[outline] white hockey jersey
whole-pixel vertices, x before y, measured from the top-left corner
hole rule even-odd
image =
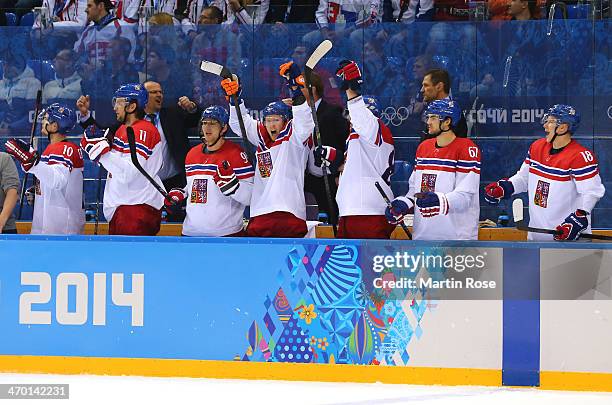
[[[63,141],[48,145],[41,156],[39,163],[30,169],[29,173],[33,174],[37,179],[31,234],[82,234],[85,221],[85,213],[83,207],[83,161],[79,147],[69,141]]]
[[[348,136],[345,156],[344,169],[340,177],[336,198],[340,217],[354,215],[385,215],[386,203],[375,187],[375,182],[379,183],[389,198],[393,199],[393,194],[388,184],[394,165],[394,141],[390,131],[366,106],[361,96],[349,101],[348,106],[353,132]]]
[[[74,46],[74,51],[80,54],[86,54],[91,62],[99,63],[106,59],[107,53],[111,40],[117,37],[124,37],[128,39],[133,47],[128,60],[133,60],[133,56],[136,43],[135,28],[133,24],[129,24],[116,18],[111,13],[97,23],[91,22],[85,28]]]
[[[127,137],[126,126],[122,124],[116,132],[113,141],[111,151],[101,156],[99,161],[109,173],[107,179],[104,194],[104,216],[110,222],[117,207],[124,205],[131,205],[146,204],[156,209],[162,209],[164,198],[144,176],[136,169],[131,160]],[[139,120],[132,125],[135,135],[136,150],[139,162],[144,169],[158,184],[162,185],[161,180],[157,174],[161,168],[163,159],[160,135],[157,129],[149,121]]]
[[[142,10],[143,14],[147,14],[152,15],[158,13],[166,13],[174,16],[177,0],[156,0],[152,1],[140,0],[117,0],[115,3],[115,14],[117,18],[126,22],[127,23],[138,23],[141,15],[141,8],[149,8],[149,10]]]
[[[204,152],[202,143],[193,147],[186,156],[185,164],[187,179],[187,188],[186,215],[182,231],[183,235],[192,236],[226,236],[239,232],[243,227],[243,215],[245,207],[250,203],[253,186],[254,169],[249,162],[246,154],[238,145],[226,140],[219,150],[212,152]],[[216,184],[213,177],[217,171],[217,167],[225,161],[229,162],[239,180],[239,187],[233,195],[225,197]]]
[[[350,24],[357,25],[370,20],[375,15],[376,21],[380,21],[382,17],[382,12],[381,8],[382,2],[378,0],[319,0],[319,5],[315,13],[316,21],[320,29],[326,27],[333,28],[333,25],[342,22]]]
[[[53,22],[53,26],[56,28],[73,27],[84,27],[87,23],[87,16],[86,12],[87,0],[43,0],[43,6],[49,10],[49,16]],[[38,18],[34,23],[34,28],[38,28],[41,26],[41,22]]]
[[[479,202],[480,161],[480,149],[468,138],[457,138],[447,146],[441,148],[437,146],[435,137],[424,141],[417,147],[415,167],[409,181],[409,191],[407,196],[411,198],[418,192],[439,192],[445,194],[448,201],[448,211],[425,219],[421,214],[419,208],[415,206],[413,239],[432,240],[478,240]]]
[[[574,140],[559,152],[551,155],[551,145],[543,138],[534,142],[530,147],[526,158],[518,172],[509,179],[514,187],[514,193],[528,192],[529,204],[530,226],[547,229],[554,229],[563,222],[565,218],[578,209],[582,209],[590,214],[598,201],[605,194],[605,188],[602,183],[599,175],[598,162],[594,154]],[[528,233],[528,240],[553,240],[553,235],[537,233]],[[590,224],[591,220],[589,215],[589,227],[585,232],[590,232]]]
[[[288,121],[284,128],[273,141],[262,123],[249,116],[243,102],[241,110],[249,142],[257,147],[256,158],[257,158],[254,185],[251,201],[250,213],[252,217],[274,212],[288,212],[301,219],[306,221],[306,210],[304,192],[304,172],[308,165],[312,168],[310,157],[313,144],[312,133],[314,126],[310,109],[307,103],[292,107],[293,115],[293,120]],[[230,127],[235,134],[241,134],[235,107],[231,106],[230,111]]]

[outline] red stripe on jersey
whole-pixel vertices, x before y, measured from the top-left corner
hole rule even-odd
[[[541,177],[543,177],[551,180],[560,181],[570,181],[571,179],[569,175],[565,176],[558,176],[549,174],[532,167],[530,167],[529,172]]]
[[[599,170],[598,169],[594,171],[594,172],[579,176],[574,176],[574,179],[578,181],[581,181],[589,179],[594,177],[599,174]]]
[[[348,138],[348,141],[356,139],[360,138],[358,137],[360,136],[356,133],[351,133]]]
[[[476,168],[463,168],[457,167],[456,170],[457,172],[466,173],[473,172],[477,174],[480,174],[480,169]]]
[[[440,171],[449,172],[453,173],[457,171],[457,168],[453,167],[449,167],[436,165],[417,165],[414,170],[420,170],[425,171],[423,170]]]
[[[251,173],[241,174],[237,174],[236,172],[236,177],[239,179],[248,179],[254,177],[254,172],[249,172]]]
[[[122,153],[131,154],[129,148],[122,148],[115,144],[114,144],[112,148],[112,149]],[[147,160],[148,160],[149,156],[143,151],[137,148],[136,149],[136,153],[140,154],[141,156]]]

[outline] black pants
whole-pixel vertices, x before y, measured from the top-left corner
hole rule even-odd
[[[3,229],[2,234],[18,234],[17,229]]]

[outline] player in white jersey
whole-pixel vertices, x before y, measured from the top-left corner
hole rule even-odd
[[[547,136],[536,141],[530,146],[527,156],[518,172],[510,178],[497,181],[485,187],[485,200],[493,205],[516,194],[528,192],[530,219],[530,227],[559,230],[559,234],[554,236],[554,240],[577,240],[581,233],[590,231],[590,215],[595,205],[605,192],[599,173],[598,162],[593,152],[584,147],[571,138],[580,124],[580,116],[571,105],[553,105],[542,118],[542,123]],[[528,240],[552,240],[554,235],[538,233],[528,233]]]
[[[108,172],[104,194],[103,205],[104,215],[109,222],[109,234],[154,236],[159,232],[161,220],[161,209],[165,199],[143,174],[132,163],[127,135],[127,128],[132,126],[135,136],[135,146],[139,163],[158,185],[163,184],[157,173],[162,168],[163,154],[161,136],[153,124],[143,119],[145,114],[144,108],[148,100],[148,93],[142,84],[123,84],[115,93],[113,105],[118,121],[122,123],[115,133],[111,143],[94,125],[86,129],[80,145],[87,153],[92,161],[98,161]]]
[[[243,217],[244,209],[250,202],[253,185],[254,170],[242,148],[236,144],[224,138],[228,128],[229,113],[221,106],[213,105],[203,111],[200,122],[202,143],[193,147],[186,156],[185,163],[187,182],[186,189],[177,188],[171,189],[165,204],[170,210],[186,200],[186,215],[181,234],[188,236],[246,236],[243,226]]]
[[[422,142],[417,148],[415,166],[409,181],[409,193],[404,197],[399,197],[392,201],[391,208],[387,208],[386,215],[390,223],[399,223],[408,212],[416,204],[414,219],[413,239],[432,240],[478,240],[480,162],[480,150],[470,139],[457,137],[453,130],[461,117],[461,108],[452,100],[435,100],[428,105],[426,112],[428,132],[433,137]]]
[[[86,11],[87,5],[87,0],[43,0],[43,7],[49,11],[49,16],[54,28],[62,28],[66,27],[71,28],[83,28],[87,23],[87,15]],[[39,16],[34,23],[34,28],[38,29],[41,27],[42,21],[39,19],[43,16]]]
[[[307,164],[315,175],[321,171],[308,164],[313,144],[312,134],[314,123],[310,110],[300,89],[303,84],[303,79],[296,65],[291,62],[281,66],[281,76],[288,77],[293,101],[291,109],[282,102],[272,102],[263,111],[263,123],[254,119],[248,114],[243,102],[240,106],[246,130],[247,140],[257,147],[256,157],[257,159],[254,185],[250,209],[251,218],[247,230],[248,236],[276,237],[303,237],[307,233],[304,191],[304,174]],[[239,82],[226,79],[221,82],[227,95],[240,94]],[[241,134],[236,108],[230,107],[230,126],[235,133]]]
[[[372,97],[361,95],[362,76],[359,68],[355,62],[347,60],[340,63],[337,73],[341,80],[341,89],[346,91],[348,108],[351,125],[351,131],[347,141],[343,170],[339,182],[336,198],[339,210],[338,238],[388,239],[395,226],[390,225],[385,217],[386,203],[375,187],[375,182],[379,183],[388,196],[393,195],[389,186],[390,178],[394,165],[394,142],[390,129],[379,119],[380,109],[376,100]],[[329,146],[317,146],[314,151],[315,165],[328,165],[335,160],[336,150]]]
[[[50,143],[45,149],[41,156],[24,141],[11,138],[6,144],[6,150],[18,160],[25,171],[34,175],[37,180],[35,188],[34,209],[31,234],[82,234],[85,221],[83,205],[83,160],[78,146],[66,140],[66,134],[76,125],[76,116],[73,110],[61,103],[53,103],[40,114],[42,126],[41,132],[48,137]]]

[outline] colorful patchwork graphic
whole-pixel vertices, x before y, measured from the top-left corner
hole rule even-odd
[[[264,313],[260,320],[255,320],[247,332],[247,350],[234,358],[244,361],[257,361],[383,365],[407,365],[409,361],[410,342],[421,337],[423,333],[420,323],[425,313],[435,307],[424,291],[401,291],[398,296],[383,292],[368,292],[366,285],[372,276],[365,277],[359,264],[369,261],[359,257],[360,251],[364,257],[372,253],[367,248],[346,245],[330,246],[305,245],[296,247],[287,255],[286,266],[279,270],[276,279],[279,285],[274,293],[263,301]],[[423,275],[424,270],[431,277],[431,270],[421,269],[415,276]]]

